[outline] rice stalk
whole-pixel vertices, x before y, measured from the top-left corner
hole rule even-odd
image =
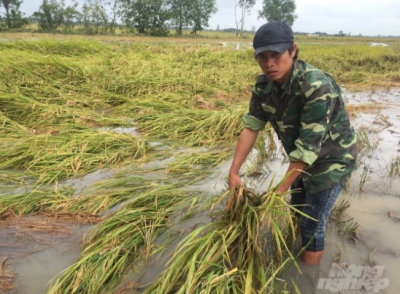
[[[185,152],[176,155],[176,159],[167,165],[164,172],[171,177],[176,180],[181,181],[185,181],[196,182],[205,178],[215,172],[215,169],[230,156],[232,155],[232,150],[226,149],[220,150],[210,150],[199,152],[193,151]]]
[[[227,143],[235,141],[242,128],[241,123],[241,118],[245,113],[246,109],[243,105],[230,109],[225,109],[220,111],[198,110],[191,110],[189,109],[184,112],[173,112],[163,113],[157,116],[147,117],[139,117],[136,121],[140,129],[146,132],[148,136],[159,138],[164,138],[183,141],[188,146],[197,146],[199,145],[214,146],[219,143]]]
[[[394,156],[393,156],[389,164],[388,165],[388,173],[387,171],[388,176],[390,179],[394,179],[398,177],[400,177],[400,156],[398,155]]]
[[[9,135],[7,140],[0,151],[0,169],[15,168],[24,168],[30,173],[38,178],[37,183],[51,183],[64,178],[83,175],[89,173],[107,166],[112,166],[129,159],[134,159],[142,157],[150,150],[146,143],[139,138],[130,136],[125,134],[105,133],[100,133],[89,129],[83,130],[60,129],[58,134],[41,134],[37,135],[31,134],[22,137],[17,135]]]
[[[297,210],[289,205],[281,196],[276,195],[273,188],[260,196],[243,186],[222,194],[216,205],[226,200],[226,206],[220,217],[216,221],[196,229],[187,235],[181,242],[171,258],[167,268],[154,283],[143,292],[147,293],[255,293],[264,287],[273,288],[272,280],[267,281],[268,277],[275,275],[279,272],[277,264],[282,263],[286,264],[288,260],[295,260],[289,251],[295,238],[295,225],[292,219],[291,209]],[[265,230],[270,232],[265,234]]]
[[[85,247],[78,261],[64,271],[52,285],[48,293],[106,293],[116,286],[129,265],[142,258],[144,254],[147,258],[156,251],[153,244],[156,238],[162,234],[170,225],[170,217],[185,206],[187,196],[172,186],[160,186],[143,193],[125,204],[118,212],[104,220],[88,237],[85,243]]]

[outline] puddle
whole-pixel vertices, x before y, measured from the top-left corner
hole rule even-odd
[[[14,294],[42,294],[46,293],[50,281],[59,273],[75,262],[81,252],[81,241],[84,235],[93,226],[87,225],[79,227],[75,225],[57,225],[53,232],[51,231],[39,233],[31,230],[23,232],[18,229],[9,228],[1,229],[0,233],[1,237],[0,256],[7,256],[11,261],[13,272],[17,274],[13,285],[17,288],[11,292]]]
[[[106,128],[99,128],[98,131],[101,132],[113,132],[119,134],[127,134],[133,136],[138,136],[139,134],[136,127],[122,127],[112,128],[108,127]]]
[[[389,46],[388,44],[384,43],[374,42],[370,42],[370,46],[375,47],[385,47]]]
[[[230,47],[228,48],[233,48],[237,50],[248,49],[248,48],[252,48],[252,43],[250,42],[221,42],[220,44],[223,48]]]
[[[104,180],[109,179],[113,177],[117,171],[115,170],[99,170],[94,172],[93,172],[86,175],[82,177],[69,179],[61,181],[59,181],[59,185],[61,186],[65,186],[73,188],[75,192],[75,194],[78,194],[90,186],[102,180]]]

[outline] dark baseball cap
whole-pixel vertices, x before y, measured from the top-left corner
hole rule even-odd
[[[273,51],[283,53],[294,43],[293,31],[286,23],[278,21],[274,21],[265,24],[260,27],[257,31],[254,37],[253,42],[253,46],[255,50],[255,56],[265,51]]]

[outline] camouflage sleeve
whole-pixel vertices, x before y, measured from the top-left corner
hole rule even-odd
[[[301,116],[299,134],[299,138],[295,141],[296,149],[289,154],[290,161],[300,161],[304,162],[310,167],[317,159],[323,142],[327,134],[329,127],[328,127],[336,99],[339,97],[330,84],[325,84],[315,89],[311,88],[309,92],[305,94],[306,100]]]
[[[267,119],[266,114],[262,107],[261,102],[261,98],[254,88],[253,90],[252,95],[250,102],[249,110],[248,114],[244,115],[243,117],[244,127],[256,131],[260,131],[264,129],[267,122]]]

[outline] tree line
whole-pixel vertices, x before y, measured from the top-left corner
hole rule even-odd
[[[40,30],[47,32],[61,32],[70,33],[78,31],[89,34],[115,33],[117,27],[123,27],[128,31],[157,36],[167,35],[170,29],[174,29],[177,35],[182,35],[185,28],[190,30],[192,35],[208,27],[209,18],[217,11],[215,0],[85,0],[81,7],[77,1],[67,4],[65,0],[43,0],[38,10],[28,17],[21,12],[20,7],[24,0],[0,0],[0,30],[20,29],[31,23],[37,23]],[[291,26],[296,17],[294,12],[296,8],[294,0],[263,0],[263,7],[259,14],[259,18],[264,18],[269,21],[276,20],[284,20]],[[236,34],[243,33],[244,29],[245,17],[255,5],[256,0],[230,0],[235,9]]]
[[[11,29],[19,29],[30,23],[37,23],[41,31],[55,32],[53,31],[72,32],[78,27],[82,32],[87,34],[114,33],[119,25],[129,30],[135,31],[141,34],[147,34],[156,36],[165,35],[169,32],[169,27],[175,27],[177,35],[181,35],[184,28],[191,28],[191,33],[195,34],[207,27],[211,15],[217,11],[215,0],[85,0],[81,7],[77,1],[67,4],[65,0],[43,0],[38,10],[28,17],[24,17],[20,9],[23,0],[0,0],[0,13],[4,28]]]

